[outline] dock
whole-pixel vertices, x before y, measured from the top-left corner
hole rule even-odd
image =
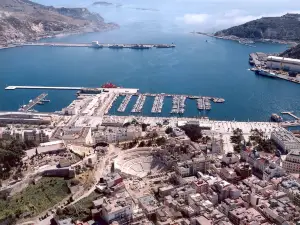
[[[23,89],[36,89],[53,90],[80,90],[84,88],[82,87],[63,87],[47,86],[8,86],[4,89],[6,90],[10,90]]]
[[[120,105],[117,111],[119,112],[123,112],[127,109],[126,108],[132,97],[132,95],[126,95],[124,99]]]
[[[286,114],[292,117],[297,120],[300,120],[300,118],[293,114],[293,112],[287,112],[289,111],[285,112],[281,112],[281,114]]]
[[[151,113],[161,113],[163,105],[164,97],[164,95],[157,95],[154,100],[153,107],[152,105]]]
[[[140,95],[139,96],[134,106],[133,107],[132,111],[130,112],[134,113],[138,113],[141,112],[146,99],[146,96],[142,94]]]
[[[127,48],[134,49],[141,49],[160,48],[173,48],[177,46],[174,44],[138,44],[140,43],[132,44],[128,44],[108,43],[101,43],[97,41],[93,41],[92,43],[60,43],[42,42],[26,43],[18,45],[19,47],[26,46],[36,46],[55,47],[88,47],[98,49],[104,48],[119,49]]]
[[[32,101],[31,99],[27,105],[23,105],[21,108],[20,107],[18,111],[23,112],[28,112],[30,110],[36,105],[43,101],[48,94],[47,93],[43,93],[37,97],[33,100]]]

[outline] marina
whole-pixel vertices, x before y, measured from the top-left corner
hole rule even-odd
[[[163,105],[164,97],[164,95],[157,95],[154,100],[154,102],[152,108],[151,113],[161,113]]]
[[[132,95],[126,95],[124,99],[120,105],[117,111],[120,112],[124,112],[125,111],[128,104],[132,97]]]
[[[173,114],[183,114],[185,111],[185,104],[186,96],[181,95],[177,95],[173,97],[172,104],[173,104],[171,112]]]
[[[146,99],[146,96],[142,94],[140,95],[139,96],[134,106],[133,107],[132,111],[130,112],[135,113],[139,113],[141,112]]]
[[[48,94],[47,93],[43,93],[41,94],[34,99],[29,101],[30,102],[26,105],[21,106],[18,111],[23,112],[28,112],[33,109],[32,108],[38,104],[43,104],[43,101],[45,101],[45,99]]]

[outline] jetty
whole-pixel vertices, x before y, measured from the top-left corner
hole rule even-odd
[[[137,113],[141,112],[146,99],[146,96],[142,94],[140,95],[139,96],[131,112],[133,113]]]
[[[36,89],[53,90],[80,90],[84,88],[82,87],[63,87],[47,86],[8,86],[4,89],[6,90],[10,90],[23,89]]]
[[[36,105],[42,102],[43,102],[43,101],[48,94],[46,93],[42,93],[41,95],[37,96],[34,100],[30,100],[28,104],[26,105],[21,106],[18,111],[23,112],[28,112],[30,110]]]
[[[151,112],[154,113],[161,113],[163,105],[164,97],[164,95],[157,95],[154,100],[154,101]]]
[[[293,112],[287,112],[289,111],[285,112],[281,112],[281,114],[286,114],[292,117],[297,120],[300,120],[300,118],[293,114]]]
[[[126,95],[124,99],[120,105],[117,111],[119,112],[123,112],[127,109],[126,108],[132,97],[132,95]]]
[[[38,42],[26,43],[18,45],[19,47],[26,46],[36,46],[55,47],[83,47],[98,48],[102,48],[121,49],[125,48],[136,49],[141,49],[160,48],[173,48],[177,46],[174,44],[137,44],[139,43],[133,44],[128,44],[108,43],[101,43],[97,41],[93,41],[92,43],[64,43],[44,42]]]

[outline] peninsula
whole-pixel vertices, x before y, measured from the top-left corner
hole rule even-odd
[[[104,22],[104,19],[98,14],[91,13],[85,8],[57,8],[50,6],[46,6],[32,2],[28,0],[0,0],[0,29],[1,33],[0,42],[0,47],[9,47],[12,45],[25,42],[38,40],[42,38],[45,38],[63,34],[68,34],[86,32],[94,32],[118,28],[117,24]]]

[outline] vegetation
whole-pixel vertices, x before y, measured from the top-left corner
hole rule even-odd
[[[26,189],[19,193],[15,195],[10,199],[4,200],[0,200],[0,221],[5,218],[9,217],[13,217],[20,218],[25,214],[32,216],[34,216],[44,211],[58,203],[68,196],[71,193],[65,180],[61,178],[43,178],[36,183],[38,184],[30,184]]]
[[[2,171],[0,174],[0,180],[2,179],[6,179],[9,177],[10,173],[13,168],[18,166],[21,165],[21,160],[24,156],[25,154],[24,150],[32,148],[36,146],[37,146],[37,144],[31,141],[27,141],[23,142],[13,139],[8,139],[10,140],[0,140],[0,171]]]
[[[74,221],[81,220],[79,221],[84,221],[90,218],[90,210],[93,206],[93,203],[91,202],[101,197],[102,197],[102,195],[96,192],[92,192],[88,197],[82,199],[73,205],[67,206],[66,208],[57,210],[57,216],[59,219],[63,219],[71,217],[73,220]]]
[[[300,33],[300,23],[299,18],[300,18],[299,14],[287,14],[280,17],[263,17],[257,20],[254,20],[241,25],[232,27],[228,29],[220,31],[214,34],[217,36],[227,36],[232,35],[236,36],[240,38],[261,39],[271,39],[282,40],[299,41]]]
[[[276,149],[275,143],[271,140],[269,139],[265,139],[264,137],[264,133],[256,129],[251,131],[251,135],[249,138],[258,151],[263,151],[269,153],[274,153]]]
[[[187,124],[182,127],[182,130],[184,130],[186,135],[192,140],[190,141],[194,141],[195,142],[202,138],[202,134],[200,126],[192,124]]]
[[[162,145],[166,144],[166,138],[164,137],[160,137],[156,139],[156,143],[158,146],[162,146]]]
[[[167,127],[167,129],[165,131],[166,134],[171,134],[173,132],[173,128],[171,127]]]
[[[244,139],[243,135],[243,131],[241,129],[237,128],[238,129],[233,130],[233,134],[230,138],[232,144],[233,142],[234,146],[234,151],[238,153],[240,153],[240,152],[242,149],[244,145],[243,146],[242,142]]]

